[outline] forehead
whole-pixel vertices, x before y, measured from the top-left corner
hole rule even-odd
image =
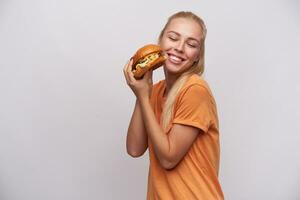
[[[167,27],[165,32],[174,31],[185,37],[191,37],[200,39],[201,37],[202,31],[200,25],[195,21],[191,19],[183,18],[176,18],[172,20],[171,21]]]

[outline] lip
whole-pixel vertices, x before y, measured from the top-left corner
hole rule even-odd
[[[183,63],[186,59],[179,55],[172,53],[168,53],[168,52],[166,53],[168,57],[168,61],[172,63],[177,65]]]
[[[182,60],[183,61],[187,60],[183,57],[179,55],[172,53],[165,53],[169,56],[167,57],[174,56]]]

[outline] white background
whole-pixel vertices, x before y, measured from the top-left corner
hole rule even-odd
[[[214,93],[217,102],[220,121],[221,151],[220,181],[227,200],[299,200],[300,170],[300,78],[300,53],[300,3],[296,0],[272,0],[184,1],[142,1],[134,0],[130,1],[112,0],[108,1],[34,0],[21,1],[13,0],[0,0],[0,200],[80,200],[119,199],[138,200],[145,199],[148,167],[148,154],[135,160],[126,154],[125,145],[126,132],[135,99],[123,77],[122,68],[138,47],[147,43],[154,43],[169,15],[181,10],[190,10],[201,16],[206,23],[208,31],[206,43],[206,70],[205,77]],[[164,77],[161,69],[154,73],[155,82]]]

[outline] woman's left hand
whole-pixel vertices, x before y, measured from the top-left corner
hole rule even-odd
[[[131,71],[133,62],[132,59],[124,66],[123,70],[126,81],[128,85],[132,90],[138,99],[144,98],[148,98],[149,99],[150,97],[153,85],[152,74],[152,70],[148,71],[142,78],[143,79],[135,79],[132,70]]]

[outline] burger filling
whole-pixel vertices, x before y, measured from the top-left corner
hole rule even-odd
[[[162,55],[158,52],[150,54],[149,55],[139,60],[135,66],[133,67],[133,71],[135,71],[137,67],[141,67],[142,68],[149,64],[161,56]]]

